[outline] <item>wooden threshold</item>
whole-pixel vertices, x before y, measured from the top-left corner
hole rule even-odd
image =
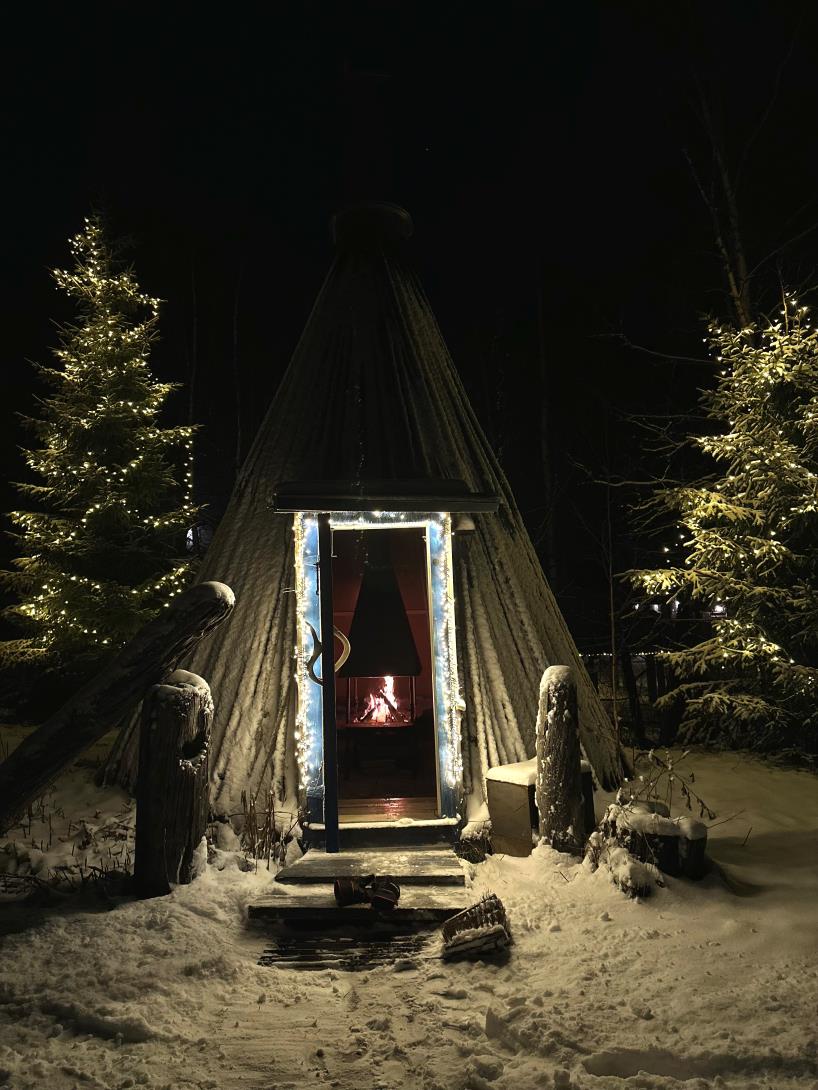
[[[339,803],[339,820],[344,823],[397,821],[407,819],[427,821],[438,818],[437,798],[432,797],[414,797],[341,799]]]

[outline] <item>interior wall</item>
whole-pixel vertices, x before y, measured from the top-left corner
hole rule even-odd
[[[364,530],[335,530],[333,537],[333,614],[335,626],[348,636],[362,580],[365,535],[375,533],[388,535],[391,560],[422,667],[421,673],[416,680],[416,714],[433,707],[433,680],[427,580],[427,556],[424,530],[418,527]],[[338,682],[339,701],[345,690],[345,683]],[[336,641],[336,659],[341,649]]]

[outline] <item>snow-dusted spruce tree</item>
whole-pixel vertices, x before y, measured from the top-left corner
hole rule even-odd
[[[53,271],[57,286],[75,302],[78,314],[75,323],[61,327],[56,367],[40,369],[50,389],[39,418],[28,421],[40,443],[25,456],[37,482],[17,486],[28,501],[27,509],[11,513],[21,554],[5,577],[16,592],[19,602],[9,610],[25,623],[25,637],[2,647],[6,661],[37,655],[62,668],[82,658],[98,659],[127,640],[186,584],[189,562],[185,557],[185,533],[196,513],[191,501],[192,428],[159,426],[159,413],[173,385],[156,381],[149,370],[149,354],[157,336],[159,301],[141,292],[132,269],[119,262],[99,217],[92,215],[71,242],[74,269]]]
[[[710,324],[708,340],[719,370],[715,388],[703,396],[703,407],[716,433],[694,437],[691,442],[716,462],[713,474],[697,483],[660,490],[655,498],[685,532],[683,565],[631,573],[635,583],[650,595],[682,596],[711,621],[710,633],[701,643],[667,654],[681,683],[666,699],[683,701],[682,733],[689,739],[729,741],[752,746],[791,744],[813,748],[818,724],[818,387],[818,332],[795,295],[785,292],[778,318],[740,328]]]

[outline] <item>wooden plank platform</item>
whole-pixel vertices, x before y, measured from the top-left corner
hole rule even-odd
[[[278,873],[276,880],[282,883],[318,883],[331,884],[337,877],[357,877],[371,874],[392,876],[401,887],[410,885],[451,886],[465,886],[465,875],[459,859],[450,848],[420,847],[390,850],[363,850],[328,853],[318,850],[311,850]]]
[[[398,961],[404,962],[403,968],[417,968],[420,960],[440,959],[440,954],[434,952],[435,940],[428,932],[409,931],[403,934],[393,934],[386,938],[373,935],[367,940],[342,934],[292,932],[277,935],[272,945],[265,948],[258,962],[260,966],[282,969],[305,971],[339,970],[345,972],[368,971],[380,965],[393,965]]]
[[[415,885],[402,888],[398,905],[388,913],[377,913],[367,904],[357,904],[340,908],[336,903],[331,887],[319,887],[313,884],[301,886],[293,884],[285,887],[279,887],[247,909],[250,918],[269,922],[298,925],[347,926],[389,933],[440,924],[467,907],[468,897],[465,889],[454,886]]]

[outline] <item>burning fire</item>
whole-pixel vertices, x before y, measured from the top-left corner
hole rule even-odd
[[[384,676],[383,685],[374,693],[370,693],[367,698],[367,702],[359,721],[363,722],[388,723],[402,720],[398,710],[398,701],[395,691],[395,682],[393,676]]]

